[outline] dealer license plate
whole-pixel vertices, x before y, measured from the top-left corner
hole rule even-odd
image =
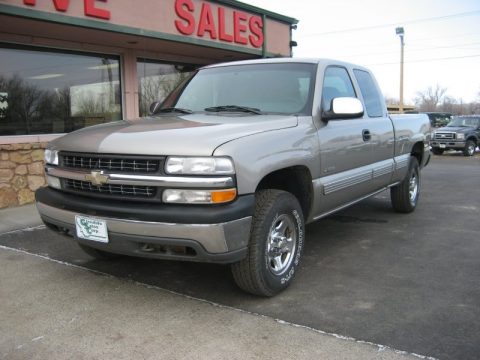
[[[105,220],[75,215],[76,233],[79,238],[100,242],[105,243],[109,242],[106,222]]]
[[[439,144],[439,147],[442,148],[446,148],[446,144]]]

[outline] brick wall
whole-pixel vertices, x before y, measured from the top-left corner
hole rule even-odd
[[[14,144],[0,145],[0,209],[3,208],[27,204],[34,202],[34,191],[41,187],[46,185],[44,170],[44,150],[47,144],[45,143],[30,143],[26,144]]]

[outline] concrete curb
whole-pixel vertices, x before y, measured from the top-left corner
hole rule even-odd
[[[43,224],[34,204],[27,205],[2,209],[0,211],[0,234],[23,229],[27,228],[31,228],[39,226]]]

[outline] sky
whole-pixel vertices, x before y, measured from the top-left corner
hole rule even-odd
[[[446,94],[464,103],[480,100],[480,0],[404,0],[400,1],[382,0],[339,0],[331,1],[299,0],[243,0],[243,2],[299,20],[298,27],[293,33],[293,40],[299,44],[293,51],[293,57],[332,58],[357,64],[367,67],[374,73],[385,97],[398,99],[400,83],[400,39],[394,30],[401,25],[405,32],[404,97],[405,104],[413,104],[417,93],[438,85],[447,89]]]

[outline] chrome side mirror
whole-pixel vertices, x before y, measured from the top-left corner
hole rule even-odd
[[[363,116],[364,112],[363,104],[358,98],[348,97],[339,97],[332,99],[329,111],[324,111],[322,117],[323,120],[340,119],[345,119],[358,118]]]

